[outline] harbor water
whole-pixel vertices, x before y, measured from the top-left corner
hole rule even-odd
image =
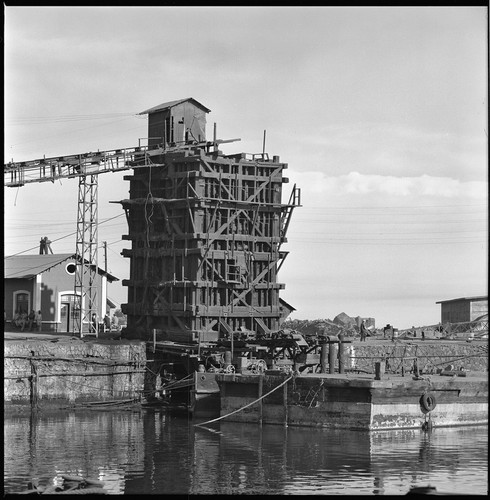
[[[101,480],[108,494],[133,494],[196,495],[200,494],[307,495],[392,495],[405,494],[414,486],[432,486],[443,492],[484,495],[488,494],[488,427],[435,428],[430,432],[410,430],[367,432],[234,423],[223,421],[199,427],[186,415],[151,409],[139,410],[130,409],[114,411],[87,410],[48,412],[33,412],[24,416],[4,416],[4,494],[26,491],[33,478],[44,486],[61,484],[63,473]]]

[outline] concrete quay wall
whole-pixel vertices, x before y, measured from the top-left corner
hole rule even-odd
[[[28,404],[38,406],[57,406],[98,401],[108,401],[140,398],[144,387],[144,382],[146,359],[146,347],[145,342],[117,340],[83,341],[75,338],[58,341],[34,340],[4,341],[4,395],[5,409]]]
[[[418,369],[425,373],[435,373],[451,364],[456,371],[463,367],[466,371],[479,372],[488,372],[488,340],[467,342],[449,341],[438,340],[434,341],[407,341],[401,340],[393,342],[371,342],[369,338],[366,342],[359,342],[346,344],[345,355],[345,369],[356,369],[370,373],[375,373],[375,363],[384,361],[387,373],[401,373],[402,369],[407,373],[413,369],[415,357],[417,361]]]

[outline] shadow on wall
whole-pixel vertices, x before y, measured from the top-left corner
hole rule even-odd
[[[56,308],[55,295],[54,290],[50,288],[47,285],[43,284],[41,286],[41,310],[43,325],[43,329],[51,330],[55,330],[56,312]]]

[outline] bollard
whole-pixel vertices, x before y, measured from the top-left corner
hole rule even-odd
[[[375,380],[381,380],[385,372],[385,363],[380,362],[376,362],[375,365]]]
[[[339,373],[343,374],[345,371],[344,366],[345,368],[345,345],[343,341],[344,340],[344,336],[341,332],[341,334],[339,334],[339,349],[338,353],[339,365]]]
[[[413,370],[415,377],[419,377],[419,375],[418,362],[417,358],[416,358],[413,363]]]
[[[232,355],[231,351],[225,351],[224,359],[224,363],[225,367],[226,368],[232,364]]]
[[[325,341],[325,343],[321,345],[321,354],[320,359],[321,373],[327,373],[328,355],[328,345]]]

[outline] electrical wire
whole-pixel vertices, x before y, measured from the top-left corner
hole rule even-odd
[[[37,245],[36,246],[11,255],[5,257],[5,260],[6,259],[20,255],[35,249],[39,248]],[[58,238],[51,240],[51,243],[67,238],[77,233],[77,231],[73,232]],[[124,216],[124,214],[119,214],[115,216],[98,223],[98,225],[101,225],[111,220]]]

